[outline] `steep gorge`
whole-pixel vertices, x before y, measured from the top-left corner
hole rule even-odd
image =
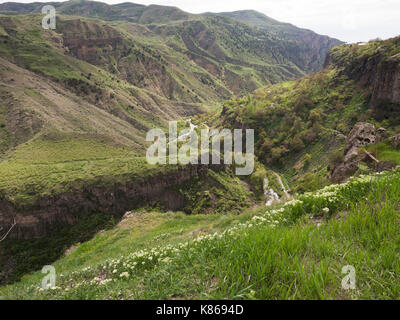
[[[155,174],[151,176],[130,181],[124,184],[118,183],[111,186],[85,185],[83,189],[71,190],[70,192],[43,197],[30,204],[18,205],[4,198],[0,200],[0,229],[8,231],[15,218],[16,224],[8,238],[13,239],[28,239],[45,237],[51,233],[53,225],[72,224],[76,223],[79,217],[92,213],[104,213],[119,217],[123,215],[126,211],[140,207],[153,206],[159,205],[163,208],[169,210],[182,210],[187,204],[187,200],[176,190],[180,185],[192,179],[204,177],[209,170],[219,171],[224,169],[224,165],[201,166],[193,166],[189,165],[170,172]]]

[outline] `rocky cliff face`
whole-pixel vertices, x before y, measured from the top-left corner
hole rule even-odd
[[[326,59],[325,66],[332,65],[336,67],[342,74],[355,81],[366,90],[370,97],[370,105],[378,119],[387,119],[400,117],[400,56],[399,52],[400,42],[400,36],[386,41],[373,42],[366,44],[358,44],[346,45],[335,48],[330,52]]]
[[[68,53],[79,59],[100,67],[114,74],[119,78],[127,81],[136,86],[150,90],[160,95],[172,100],[179,100],[185,102],[199,102],[193,93],[190,94],[181,87],[170,73],[166,67],[167,63],[159,53],[138,43],[107,24],[101,24],[90,21],[84,21],[80,19],[70,20],[64,20],[60,18],[57,25],[57,30],[62,36],[62,45],[66,48]]]
[[[400,55],[398,54],[393,56],[379,64],[376,71],[376,76],[372,78],[373,83],[371,101],[371,105],[376,109],[383,108],[384,116],[400,116]]]
[[[59,20],[57,26],[57,31],[62,33],[63,44],[77,58],[96,65],[100,65],[108,61],[103,57],[111,52],[116,52],[119,50],[125,50],[122,35],[108,25],[100,26],[99,24],[92,22],[84,22],[78,19],[76,20]]]
[[[14,239],[27,239],[38,238],[47,236],[55,225],[74,224],[82,216],[89,213],[105,213],[119,217],[129,210],[139,207],[158,204],[167,209],[176,210],[183,208],[186,204],[184,197],[178,192],[173,189],[194,177],[205,175],[210,169],[221,170],[225,167],[221,165],[204,166],[200,165],[181,167],[175,171],[165,174],[161,174],[145,179],[130,182],[126,184],[115,184],[112,188],[93,186],[87,186],[81,191],[66,193],[40,199],[32,205],[18,206],[5,199],[0,199],[0,229],[8,230],[15,219],[17,224],[7,238]]]

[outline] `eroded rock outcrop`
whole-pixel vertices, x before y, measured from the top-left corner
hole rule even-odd
[[[343,160],[332,169],[331,176],[331,180],[336,183],[342,182],[357,171],[360,162],[365,162],[372,168],[378,171],[391,170],[395,165],[388,162],[380,161],[367,151],[360,153],[359,148],[382,141],[387,137],[387,131],[383,128],[376,129],[374,125],[369,123],[361,122],[354,126],[346,140],[346,146]]]
[[[351,131],[346,141],[346,148],[345,153],[349,152],[353,148],[365,146],[370,144],[374,144],[376,141],[376,129],[374,125],[369,123],[360,122],[355,125]]]

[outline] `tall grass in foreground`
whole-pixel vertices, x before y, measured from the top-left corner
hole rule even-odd
[[[279,208],[265,209],[245,222],[241,222],[212,234],[206,234],[185,242],[139,250],[118,259],[111,259],[81,270],[62,274],[56,288],[44,290],[28,279],[2,291],[6,298],[63,299],[138,299],[191,298],[270,299],[396,299],[400,297],[400,282],[397,276],[400,271],[399,245],[400,241],[399,222],[400,170],[382,174],[378,178],[363,176],[342,185],[330,186],[314,193],[307,193]],[[341,272],[344,265],[353,265],[356,271],[356,290],[344,290],[341,285],[344,276]]]

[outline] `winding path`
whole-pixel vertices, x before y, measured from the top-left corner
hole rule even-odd
[[[289,200],[293,199],[293,198],[288,192],[286,188],[283,183],[281,178],[280,175],[275,172],[274,173],[278,180],[279,184],[280,184],[285,196]]]

